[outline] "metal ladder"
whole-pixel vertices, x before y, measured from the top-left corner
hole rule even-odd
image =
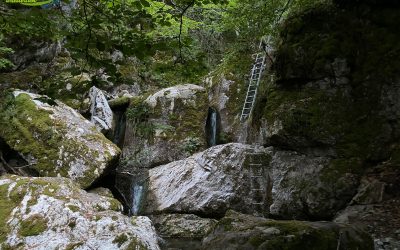
[[[259,84],[263,70],[264,70],[266,61],[266,57],[265,53],[257,53],[256,56],[255,62],[251,71],[251,75],[249,83],[245,101],[242,110],[241,117],[241,121],[244,122],[250,115],[252,111],[255,101]]]
[[[262,163],[262,153],[253,152],[255,153],[249,153],[250,157],[249,169],[250,185],[250,189],[251,193],[250,194],[252,198],[252,207],[254,212],[263,212],[266,198],[266,190],[265,171],[264,166]]]

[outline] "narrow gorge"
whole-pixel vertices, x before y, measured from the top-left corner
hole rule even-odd
[[[400,19],[400,3],[394,0],[299,0],[279,1],[246,0],[214,1],[161,0],[103,1],[79,0],[71,1],[0,2],[0,249],[55,249],[76,250],[97,249],[240,250],[244,249],[303,250],[400,250],[400,33],[397,26]]]

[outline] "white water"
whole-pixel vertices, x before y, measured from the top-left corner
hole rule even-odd
[[[143,186],[137,185],[133,185],[133,192],[132,207],[132,211],[131,211],[133,215],[138,215],[139,210],[140,208],[140,204],[142,199],[143,193]]]
[[[216,145],[217,127],[217,114],[215,110],[211,110],[211,120],[210,125],[211,125],[210,142],[210,146],[214,146]]]

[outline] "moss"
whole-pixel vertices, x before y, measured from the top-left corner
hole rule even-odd
[[[71,227],[69,228],[74,229],[76,226],[76,221],[72,220],[70,222],[69,220],[68,227]]]
[[[128,239],[127,235],[125,234],[121,234],[117,236],[116,236],[114,240],[113,239],[113,243],[118,245],[118,247],[122,247],[120,246],[123,245]]]
[[[333,159],[330,163],[328,167],[324,168],[320,175],[321,181],[325,182],[326,183],[334,183],[339,184],[336,182],[340,179],[339,178],[345,175],[345,173],[361,174],[363,171],[363,163],[361,159],[359,158],[354,158],[346,159],[341,158],[337,159]]]
[[[47,220],[42,216],[38,214],[32,216],[25,220],[21,220],[20,225],[19,234],[24,237],[38,235],[46,231],[47,227]]]
[[[37,170],[41,176],[56,176],[59,174],[64,177],[71,177],[69,171],[71,162],[76,160],[76,151],[86,157],[85,164],[89,167],[83,176],[75,177],[76,181],[84,187],[92,183],[96,176],[94,169],[98,167],[95,160],[100,154],[72,138],[65,138],[64,135],[68,129],[64,123],[50,118],[51,112],[37,107],[31,97],[27,94],[19,94],[17,97],[9,96],[9,101],[3,103],[0,109],[0,125],[3,129],[0,130],[0,137],[4,138],[12,148],[26,156],[30,156],[38,161],[30,167]],[[94,130],[93,133],[86,136],[85,139],[92,140],[105,145],[110,145],[110,142],[102,135]],[[60,160],[59,150],[62,145],[64,150],[70,154],[64,154]],[[105,158],[111,159],[110,152],[105,152]]]
[[[126,249],[127,250],[147,250],[148,248],[141,243],[135,238],[134,238],[130,240],[132,241],[128,244],[128,245]]]
[[[123,106],[129,106],[131,99],[130,97],[122,96],[124,97],[117,98],[109,101],[108,103],[110,107],[114,109],[115,108],[117,108]]]
[[[113,199],[111,198],[107,200],[110,202],[110,206],[109,209],[116,211],[121,211],[121,207],[122,207],[121,203],[116,199]]]
[[[0,131],[0,136],[6,140],[8,144],[13,146],[15,150],[25,155],[34,155],[38,160],[37,164],[33,167],[43,174],[54,169],[55,162],[58,158],[58,148],[55,143],[61,139],[61,135],[55,134],[53,128],[54,124],[49,117],[50,113],[48,111],[37,109],[30,96],[26,94],[20,94],[15,98],[13,107],[2,111],[3,116],[1,122],[3,124],[8,126],[1,126],[5,128]],[[11,114],[6,112],[14,112]]]
[[[14,207],[16,206],[17,202],[8,198],[7,195],[9,186],[10,185],[6,184],[0,186],[0,224],[4,226],[0,226],[0,243],[5,241],[7,235],[9,231],[9,227],[8,227],[7,223],[6,223]]]
[[[279,250],[300,249],[325,250],[335,250],[337,247],[337,241],[339,234],[339,227],[332,225],[326,225],[320,224],[316,225],[312,223],[300,221],[287,221],[265,220],[266,219],[259,220],[255,217],[238,213],[234,211],[228,211],[225,217],[218,222],[218,228],[212,233],[218,235],[221,231],[228,232],[228,235],[237,235],[238,240],[237,242],[243,246],[248,246],[250,245],[258,249],[275,249]],[[280,231],[273,235],[265,234],[264,231],[270,228],[274,228]]]
[[[74,212],[78,212],[80,209],[78,206],[74,205],[67,205],[68,209],[69,209]]]
[[[339,158],[359,158],[363,160],[379,161],[386,158],[389,144],[385,139],[385,119],[382,115],[381,98],[383,85],[392,83],[394,78],[398,76],[398,69],[400,65],[400,46],[397,42],[400,38],[400,33],[395,27],[395,16],[400,17],[398,11],[382,7],[373,10],[360,6],[350,9],[343,9],[330,5],[322,5],[290,16],[282,26],[276,54],[276,61],[274,67],[278,83],[270,86],[260,99],[259,107],[265,106],[263,117],[271,124],[278,120],[283,123],[284,131],[281,136],[293,140],[305,138],[309,146],[334,146]],[[348,71],[336,72],[334,65],[337,58],[344,58]],[[326,88],[305,86],[305,83],[320,81],[322,79],[327,82]],[[348,79],[348,83],[340,83],[340,77]],[[393,19],[385,18],[390,15]]]
[[[249,76],[251,71],[251,67],[254,60],[251,57],[252,51],[236,51],[236,53],[230,55],[212,74],[213,81],[212,79],[213,84],[208,91],[210,92],[214,92],[224,79],[232,82],[226,95],[230,98],[229,99],[226,105],[226,110],[228,110],[230,114],[229,118],[233,119],[235,116],[240,114],[246,96],[248,83],[249,83]],[[218,100],[213,100],[212,105],[217,105]]]
[[[69,243],[65,248],[65,250],[73,250],[84,244],[83,242],[77,242],[75,243]]]
[[[384,118],[376,111],[379,106],[378,102],[378,98],[371,98],[360,100],[357,102],[352,101],[351,97],[346,94],[339,91],[335,93],[326,93],[322,90],[309,88],[280,88],[277,86],[271,86],[267,92],[267,102],[264,111],[264,118],[272,124],[277,121],[281,122],[283,126],[283,130],[281,136],[290,137],[293,141],[297,138],[304,138],[308,141],[309,145],[322,145],[335,146],[339,157],[343,158],[354,157],[365,159],[371,156],[377,149],[376,141],[380,135],[384,133]]]

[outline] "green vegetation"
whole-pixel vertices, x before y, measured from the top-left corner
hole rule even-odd
[[[19,234],[24,237],[31,236],[39,235],[47,229],[47,220],[40,215],[33,215],[26,219],[27,220],[22,220],[20,223],[20,227]]]
[[[125,243],[128,239],[128,236],[125,234],[121,234],[117,236],[113,241],[113,243],[114,243],[118,245],[118,247],[122,247],[120,246]]]

